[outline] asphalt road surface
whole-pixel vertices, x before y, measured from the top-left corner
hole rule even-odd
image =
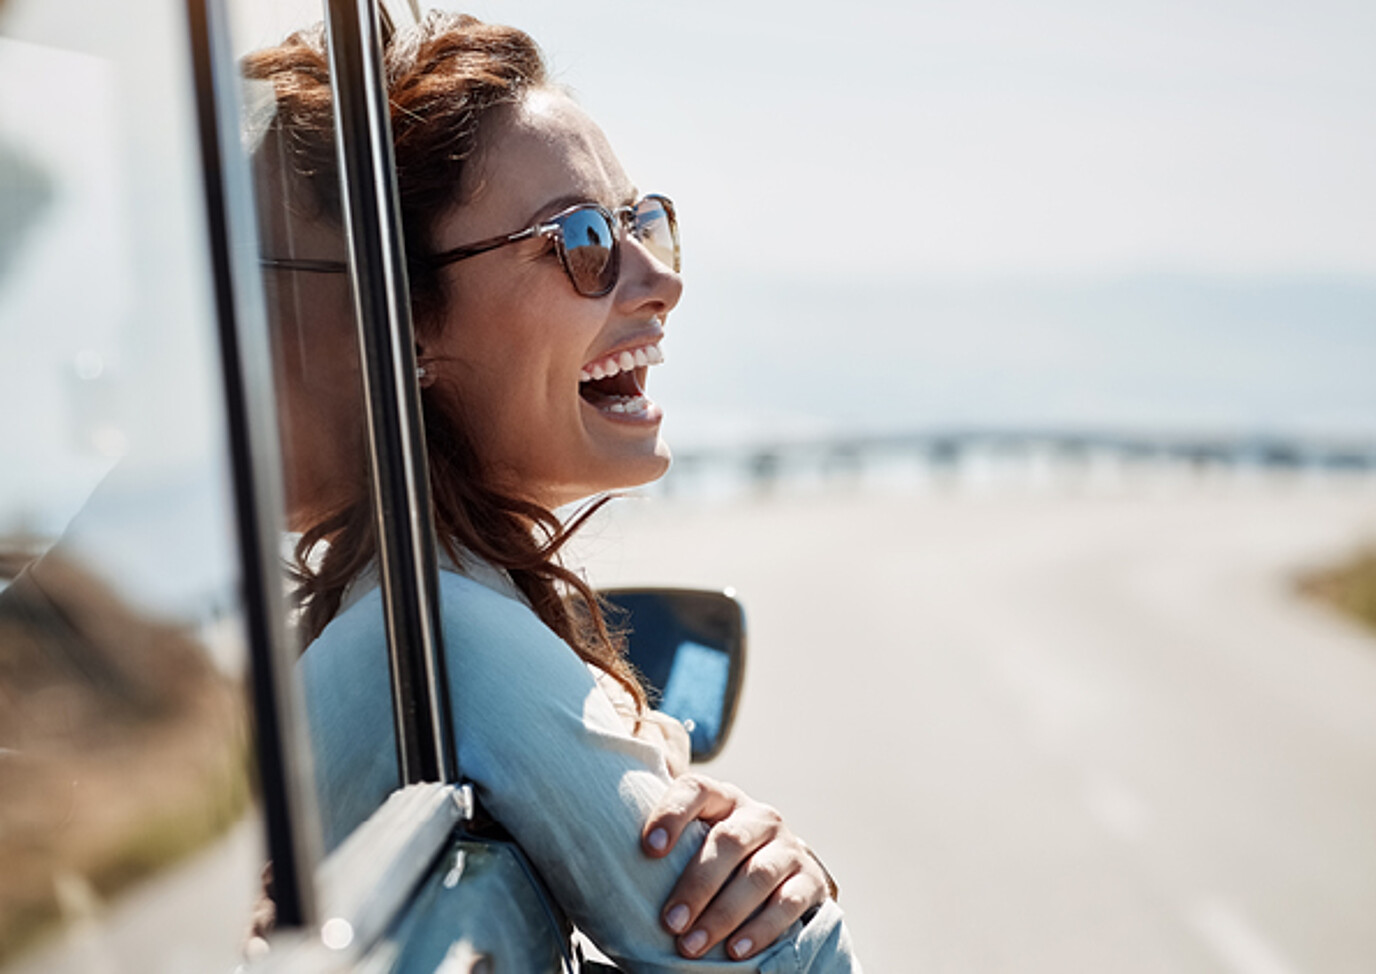
[[[705,769],[778,806],[835,873],[861,955],[869,971],[1306,974],[1376,971],[1376,638],[1293,593],[1293,574],[1376,538],[1376,490],[1370,480],[1317,485],[1296,478],[1239,483],[1131,482],[1105,492],[856,492],[731,503],[625,500],[579,546],[596,584],[665,583],[736,587],[750,614],[751,656],[742,711],[726,754]]]

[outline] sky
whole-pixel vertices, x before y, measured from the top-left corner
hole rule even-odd
[[[856,278],[1067,278],[1143,272],[1376,276],[1376,77],[1376,6],[1348,0],[1229,2],[1048,0],[1034,5],[1008,0],[821,3],[742,0],[443,0],[432,4],[527,29],[543,47],[559,81],[569,86],[608,132],[635,179],[675,196],[692,228],[695,263],[738,269]],[[239,3],[248,47],[270,42],[294,24],[318,17],[319,5],[303,0]]]
[[[817,4],[803,2],[477,0],[460,8],[527,29],[545,47],[558,73],[606,128],[633,174],[679,198],[693,234],[694,259],[736,267],[834,276],[1065,277],[1167,270],[1204,273],[1372,275],[1376,263],[1376,5],[1353,2],[1087,2],[1083,0]]]

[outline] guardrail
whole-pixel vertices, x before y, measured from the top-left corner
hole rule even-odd
[[[1195,473],[1292,473],[1376,475],[1376,438],[1263,435],[1173,434],[1037,429],[982,428],[783,439],[675,451],[675,468],[662,486],[663,493],[692,492],[694,481],[725,477],[749,489],[768,490],[788,480],[843,481],[876,467],[903,467],[935,479],[956,479],[973,468],[1040,471],[1044,479],[1063,480],[1091,469],[1101,472],[1116,470],[1172,469]]]

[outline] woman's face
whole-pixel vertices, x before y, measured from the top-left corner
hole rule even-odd
[[[420,341],[421,362],[435,376],[436,394],[457,396],[472,428],[483,465],[502,488],[552,508],[607,490],[643,484],[664,474],[670,452],[659,437],[661,410],[633,399],[637,388],[644,393],[648,367],[642,364],[618,376],[615,397],[580,388],[580,378],[601,372],[606,361],[643,348],[654,362],[668,312],[678,303],[682,287],[680,277],[627,234],[622,240],[620,278],[610,294],[594,299],[577,294],[549,240],[527,240],[446,267],[448,305],[439,335]],[[465,178],[463,202],[439,223],[434,244],[441,251],[521,230],[578,202],[597,202],[611,210],[635,202],[640,193],[627,177],[601,130],[575,103],[559,92],[539,89],[511,109],[489,119],[481,153]]]

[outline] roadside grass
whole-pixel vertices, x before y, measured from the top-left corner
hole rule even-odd
[[[208,741],[191,728],[198,765],[178,760],[186,740],[149,748],[162,768],[158,777],[147,775],[148,767],[120,768],[130,793],[138,797],[119,808],[117,802],[102,803],[109,811],[110,819],[80,823],[78,835],[67,834],[72,846],[43,855],[43,850],[29,850],[38,863],[20,862],[22,887],[9,889],[0,900],[0,967],[44,941],[61,928],[72,905],[62,905],[62,887],[78,891],[78,912],[96,909],[116,899],[124,890],[209,846],[247,814],[253,800],[246,743],[236,734],[221,742]],[[98,790],[104,784],[86,780]],[[220,754],[207,753],[220,744]],[[175,734],[187,728],[167,728]]]
[[[251,805],[251,752],[245,689],[239,679],[217,668],[195,630],[144,615],[78,563],[50,552],[43,563],[41,586],[34,574],[21,575],[0,592],[0,799],[0,969],[69,926],[102,914],[128,890],[208,845],[246,815]]]
[[[1369,629],[1376,631],[1376,547],[1369,547],[1336,565],[1308,573],[1299,579],[1299,588],[1302,593],[1327,603],[1364,624]]]

